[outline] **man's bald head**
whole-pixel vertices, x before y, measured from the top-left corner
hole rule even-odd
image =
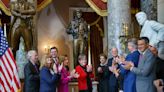
[[[114,57],[118,56],[118,49],[115,47],[111,49],[112,56]]]

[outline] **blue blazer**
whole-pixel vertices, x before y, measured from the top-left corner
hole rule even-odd
[[[43,67],[40,72],[40,92],[56,92],[57,81],[60,79],[60,75],[56,74],[51,74],[50,70],[46,67]]]
[[[124,77],[124,81],[123,86],[124,92],[136,92],[136,75],[132,72],[128,70],[125,70],[121,65],[121,73]],[[134,52],[127,55],[125,59],[127,60],[125,61],[129,61],[133,62],[135,67],[139,66],[138,65],[138,63],[140,54],[137,50],[135,51]]]

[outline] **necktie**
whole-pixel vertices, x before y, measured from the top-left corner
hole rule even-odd
[[[36,64],[34,66],[36,71],[39,72]]]
[[[140,54],[139,61],[140,63],[143,58],[143,54]]]
[[[55,63],[58,64],[59,62],[58,63],[58,58],[55,58]]]
[[[58,62],[58,58],[54,58],[54,62],[55,60],[54,64],[55,64],[57,68],[57,72],[58,70],[59,63]]]
[[[58,64],[58,58],[53,58],[55,64]]]

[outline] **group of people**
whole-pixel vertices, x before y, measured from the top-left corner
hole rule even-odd
[[[113,56],[107,60],[107,56],[104,54],[100,54],[99,58],[100,64],[97,69],[97,75],[99,83],[98,88],[99,92],[116,92],[120,91],[125,92],[164,92],[164,67],[163,57],[164,59],[163,53],[164,49],[163,45],[164,41],[163,37],[164,33],[163,31],[164,27],[163,25],[156,22],[147,20],[146,14],[144,12],[140,12],[135,15],[139,24],[143,26],[141,31],[140,38],[137,40],[133,38],[129,40],[127,46],[129,53],[127,56],[118,55],[118,49],[113,47],[111,51]],[[87,65],[87,58],[85,54],[81,54],[75,59],[76,65],[75,69],[69,72],[68,62],[69,64],[67,55],[63,56],[63,60],[59,61],[58,50],[55,46],[50,49],[50,55],[44,56],[40,65],[38,62],[38,56],[36,51],[32,50],[28,51],[27,57],[29,61],[26,65],[24,69],[25,76],[24,91],[25,92],[68,92],[68,84],[71,79],[76,78],[78,82],[78,86],[79,92],[92,92],[92,85],[91,78],[94,78],[92,71],[92,65]],[[66,31],[69,33],[75,33],[72,31]],[[78,55],[76,49],[74,54]],[[79,44],[79,46],[83,46],[83,44]],[[74,21],[73,24],[77,24]]]
[[[104,54],[100,54],[99,56],[100,60],[100,64],[97,69],[97,74],[99,83],[98,86],[98,91],[101,92],[118,92],[122,90],[122,92],[162,92],[164,91],[164,70],[162,66],[164,65],[164,64],[163,60],[158,57],[158,50],[155,48],[149,45],[149,39],[146,37],[141,37],[137,40],[133,38],[128,41],[127,47],[129,51],[129,53],[126,57],[118,55],[118,51],[117,48],[112,48],[111,53],[112,51],[112,57],[107,60],[107,56]],[[76,78],[78,82],[78,86],[79,92],[92,92],[92,83],[91,78],[93,78],[94,77],[92,71],[92,66],[87,64],[87,59],[86,55],[82,54],[79,55],[78,59],[79,65],[76,66],[75,69],[70,72],[69,71],[68,63],[69,63],[67,54],[66,56],[65,54],[62,59],[59,61],[58,53],[58,49],[56,47],[52,47],[50,50],[50,55],[46,55],[42,57],[40,64],[39,65],[38,59],[38,55],[36,51],[35,50],[31,50],[27,53],[27,57],[29,61],[26,65],[24,69],[25,76],[24,87],[24,92],[69,92],[68,85],[69,81],[74,78]]]
[[[107,58],[105,54],[100,54],[100,64],[97,69],[99,84],[99,88],[98,86],[99,92],[118,92],[119,90],[123,92],[156,92],[156,91],[160,92],[164,92],[164,84],[163,86],[164,80],[164,70],[162,66],[164,65],[164,64],[163,60],[158,57],[158,50],[155,48],[149,45],[149,39],[146,37],[141,37],[137,40],[133,38],[128,41],[127,47],[129,51],[129,53],[126,57],[118,55],[118,52],[117,48],[112,48],[111,52],[113,57],[107,60]]]
[[[68,85],[68,83],[71,79],[76,78],[78,82],[79,92],[92,92],[92,84],[91,79],[93,76],[92,71],[92,67],[91,65],[87,65],[87,60],[86,55],[82,54],[79,55],[78,59],[79,65],[77,65],[75,69],[70,72],[69,71],[68,63],[69,63],[67,55],[62,56],[62,57],[59,62],[58,51],[59,50],[55,47],[52,47],[50,50],[50,55],[47,55],[43,56],[41,62],[38,62],[38,55],[36,51],[34,50],[32,50],[28,51],[27,55],[27,59],[30,61],[25,65],[24,72],[25,78],[23,91],[26,92],[69,92]]]

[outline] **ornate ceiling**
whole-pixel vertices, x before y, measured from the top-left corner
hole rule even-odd
[[[103,16],[107,16],[107,0],[85,0],[86,2],[98,15]],[[11,15],[9,9],[9,4],[10,0],[1,0],[0,3],[0,7],[7,15]],[[52,0],[37,0],[37,11],[39,11],[49,4]],[[132,14],[137,12],[139,9],[140,5],[139,4],[139,0],[131,0],[131,4]]]
[[[85,0],[94,11],[98,14],[102,16],[107,16],[107,0]]]

